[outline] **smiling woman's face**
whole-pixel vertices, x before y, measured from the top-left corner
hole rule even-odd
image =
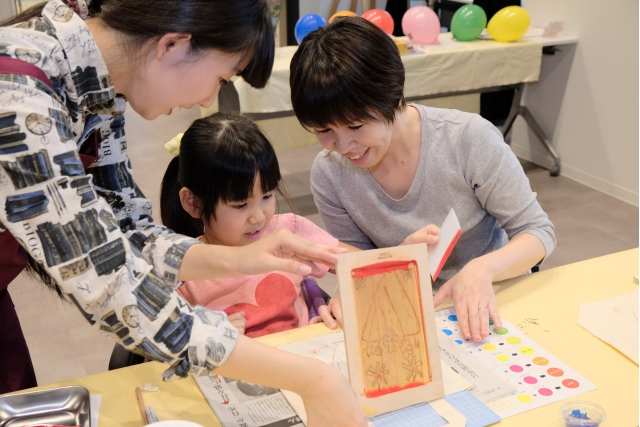
[[[392,137],[393,126],[378,120],[372,120],[367,122],[355,123],[348,126],[329,126],[325,128],[314,128],[314,132],[320,144],[327,150],[336,152],[347,158],[353,164],[362,168],[371,168],[379,164],[389,149]]]

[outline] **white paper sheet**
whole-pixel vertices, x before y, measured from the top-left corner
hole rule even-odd
[[[631,293],[608,299],[584,304],[580,306],[578,324],[603,341],[614,347],[638,364],[639,352],[639,323],[638,290]]]
[[[102,395],[90,395],[90,399],[91,421],[91,427],[98,427],[99,414],[101,402]]]
[[[492,326],[491,335],[479,343],[464,339],[458,329],[457,318],[453,309],[446,309],[436,313],[436,323],[439,334],[439,340],[449,339],[490,368],[498,375],[516,388],[516,394],[499,400],[499,404],[488,403],[487,405],[503,418],[511,416],[552,403],[573,397],[596,388],[591,382],[547,351],[513,325],[502,318],[503,328],[499,330]]]
[[[451,209],[440,228],[439,239],[435,245],[429,248],[429,254],[428,252],[430,271],[433,280],[435,281],[462,232],[462,230],[456,215],[453,209]]]

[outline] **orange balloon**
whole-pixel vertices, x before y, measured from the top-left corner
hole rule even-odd
[[[337,12],[334,15],[333,14],[329,20],[329,24],[330,23],[337,17],[342,16],[353,17],[357,16],[356,13],[353,12],[349,10],[345,10]]]

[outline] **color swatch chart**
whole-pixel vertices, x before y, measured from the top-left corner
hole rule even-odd
[[[587,392],[596,388],[591,382],[545,350],[510,323],[502,319],[503,327],[497,330],[491,321],[491,335],[479,343],[464,339],[458,329],[458,324],[454,308],[449,308],[436,313],[436,323],[439,334],[439,340],[446,339],[452,340],[492,369],[501,377],[517,388],[516,394],[492,401],[487,404],[491,409],[504,418]]]

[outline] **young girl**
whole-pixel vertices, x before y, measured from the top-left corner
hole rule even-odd
[[[316,244],[338,246],[337,240],[307,219],[293,214],[274,215],[276,208],[276,193],[282,194],[280,187],[281,177],[277,158],[270,143],[254,123],[244,116],[221,113],[195,121],[181,139],[178,156],[172,160],[163,179],[161,195],[161,215],[164,224],[178,233],[199,238],[205,244],[232,246],[243,246],[282,230],[287,230]],[[237,313],[244,313],[246,320],[246,336],[255,337],[315,323],[320,318],[310,319],[301,284],[304,278],[302,274],[277,271],[263,274],[232,276],[200,281],[186,281],[177,291],[192,304],[225,311],[241,330],[243,321]],[[327,265],[313,265],[312,276],[321,277],[328,271]],[[321,312],[325,314],[329,327],[335,327],[335,322],[324,308]]]
[[[439,290],[433,300],[437,306],[447,298],[453,299],[462,332],[466,338],[478,341],[489,335],[489,317],[499,329],[501,324],[491,283],[520,275],[550,255],[556,243],[552,224],[538,203],[519,162],[495,127],[478,115],[405,103],[403,92],[405,77],[403,64],[394,42],[376,26],[361,18],[342,18],[307,35],[292,59],[290,80],[293,109],[301,124],[314,132],[325,150],[315,158],[311,173],[311,187],[318,209],[329,232],[338,239],[363,249],[391,246],[426,222],[441,224],[452,207],[456,211],[463,233],[435,283]]]
[[[317,244],[329,246],[341,246],[351,250],[358,249],[342,243],[307,219],[293,214],[274,215],[276,208],[275,192],[282,194],[280,187],[281,176],[277,159],[272,146],[256,125],[244,116],[222,113],[215,114],[195,121],[181,139],[178,156],[172,160],[163,179],[161,195],[161,212],[163,223],[181,234],[200,238],[203,243],[228,246],[243,246],[284,229]],[[336,326],[332,313],[340,320],[339,300],[335,299],[318,310],[320,315],[310,320],[309,311],[316,308],[305,301],[305,291],[318,287],[313,280],[304,280],[304,275],[275,271],[265,274],[224,277],[210,280],[185,282],[177,291],[192,304],[225,311],[239,328],[243,328],[243,319],[237,316],[243,312],[246,318],[246,336],[255,337],[303,326],[323,319],[331,329]],[[430,227],[429,232],[422,230],[406,239],[405,244],[424,242],[431,244],[436,242],[437,227]],[[312,276],[322,277],[329,269],[323,265],[314,265]]]

